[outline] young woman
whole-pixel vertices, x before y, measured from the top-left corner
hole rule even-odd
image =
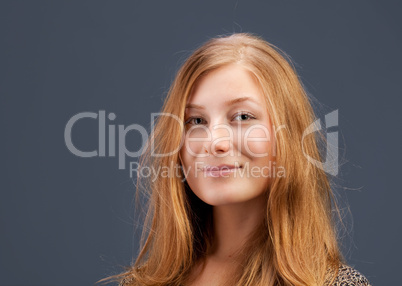
[[[163,116],[159,116],[141,164],[164,170],[156,180],[148,182],[149,203],[142,249],[135,263],[126,272],[116,276],[122,285],[370,285],[365,277],[345,263],[339,250],[333,212],[337,209],[324,167],[307,159],[312,158],[317,162],[323,161],[318,146],[323,137],[316,132],[305,136],[304,132],[315,120],[312,108],[295,71],[278,49],[258,37],[243,33],[212,39],[195,51],[186,61],[178,72],[163,107]]]

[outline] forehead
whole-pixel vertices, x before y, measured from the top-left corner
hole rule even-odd
[[[241,97],[247,97],[251,101],[261,104],[265,104],[265,102],[259,82],[251,72],[240,64],[230,64],[211,71],[197,80],[187,101],[187,103],[194,104],[212,104],[224,101],[226,102]]]

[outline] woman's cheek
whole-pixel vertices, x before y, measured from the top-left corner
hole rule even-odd
[[[249,156],[258,158],[262,157],[266,157],[271,155],[271,147],[273,138],[270,131],[266,126],[262,125],[254,125],[256,126],[251,126],[247,129],[243,131],[243,144],[244,152],[248,154]]]
[[[190,129],[186,135],[184,142],[183,149],[184,147],[184,152],[188,153],[190,156],[195,157],[201,157],[205,156],[204,152],[205,152],[203,147],[205,143],[209,140],[210,140],[210,136],[208,136],[208,131],[204,128],[197,128],[193,129]]]

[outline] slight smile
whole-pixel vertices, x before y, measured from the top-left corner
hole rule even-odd
[[[206,177],[225,177],[229,175],[231,173],[235,172],[236,170],[241,168],[241,166],[239,165],[233,166],[235,165],[231,165],[221,164],[223,165],[215,166],[207,165],[201,169]]]

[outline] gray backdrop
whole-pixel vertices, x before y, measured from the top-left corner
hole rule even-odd
[[[0,123],[1,178],[0,183],[0,285],[91,285],[99,279],[120,270],[119,265],[128,265],[138,246],[138,237],[133,231],[135,220],[132,203],[134,188],[128,169],[119,170],[117,157],[80,158],[67,149],[64,139],[65,126],[71,117],[82,112],[113,112],[116,116],[115,121],[107,120],[105,124],[122,125],[140,124],[149,131],[152,112],[158,112],[173,76],[183,58],[193,49],[212,36],[234,32],[251,32],[262,36],[288,53],[292,58],[308,91],[322,104],[321,113],[339,109],[339,130],[343,163],[337,182],[339,195],[350,205],[353,216],[346,220],[353,231],[346,235],[344,248],[349,262],[364,274],[376,285],[395,285],[400,283],[401,229],[399,202],[402,198],[400,184],[401,108],[402,55],[400,3],[395,1],[242,1],[68,1],[0,1]],[[98,120],[84,119],[73,128],[73,143],[83,151],[98,150]],[[126,137],[127,148],[135,152],[141,145],[140,132],[132,131]]]

